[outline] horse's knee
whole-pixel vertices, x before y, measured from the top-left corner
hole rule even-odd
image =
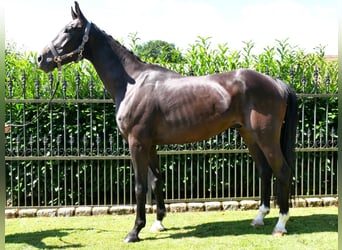
[[[137,184],[136,183],[135,189],[135,193],[137,197],[143,196],[147,194],[147,185]]]

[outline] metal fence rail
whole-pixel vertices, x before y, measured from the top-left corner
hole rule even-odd
[[[6,147],[7,207],[27,207],[38,206],[43,207],[77,205],[102,205],[131,204],[135,202],[133,176],[128,147],[115,126],[114,105],[104,89],[102,95],[94,97],[91,90],[89,96],[82,99],[77,91],[74,99],[66,98],[67,83],[63,82],[62,97],[52,100],[40,98],[38,81],[36,99],[16,98],[12,95],[11,83],[8,87],[9,96],[5,101],[9,123],[24,123],[32,121],[29,125],[22,127],[13,127],[7,136]],[[166,202],[187,201],[256,199],[260,196],[260,183],[257,171],[245,145],[235,129],[229,129],[210,139],[192,144],[160,146],[158,150],[160,163],[163,170],[165,183],[164,187]],[[337,109],[331,102],[337,100],[337,93],[299,93],[300,113],[296,148],[297,158],[294,173],[292,194],[296,197],[319,196],[333,196],[337,194],[337,139],[335,123],[331,125],[329,121],[332,110]],[[91,80],[89,84],[90,89],[94,86]]]

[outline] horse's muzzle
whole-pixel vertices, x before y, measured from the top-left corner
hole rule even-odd
[[[51,71],[55,68],[57,67],[57,66],[53,59],[52,55],[50,56],[48,55],[52,53],[46,48],[47,49],[44,49],[42,53],[39,55],[37,59],[38,67],[47,73]]]

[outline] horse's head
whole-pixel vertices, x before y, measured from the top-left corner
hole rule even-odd
[[[91,25],[87,20],[81,11],[77,2],[75,2],[75,11],[71,8],[72,21],[67,24],[58,34],[56,38],[49,44],[44,48],[41,54],[38,58],[38,63],[40,68],[48,73],[57,67],[59,68],[63,65],[68,63],[72,61],[79,61],[83,56],[84,47],[87,41]]]

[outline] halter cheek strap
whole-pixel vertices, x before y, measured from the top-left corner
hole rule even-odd
[[[83,55],[84,47],[86,43],[89,39],[89,34],[92,22],[88,22],[86,28],[85,27],[85,32],[83,36],[81,45],[76,49],[71,52],[64,55],[59,55],[52,42],[49,45],[49,47],[54,57],[53,59],[57,64],[58,69],[60,72],[61,68],[61,64],[64,59],[71,57],[76,54],[78,54],[78,57],[76,61],[74,62],[78,62],[82,59]]]

